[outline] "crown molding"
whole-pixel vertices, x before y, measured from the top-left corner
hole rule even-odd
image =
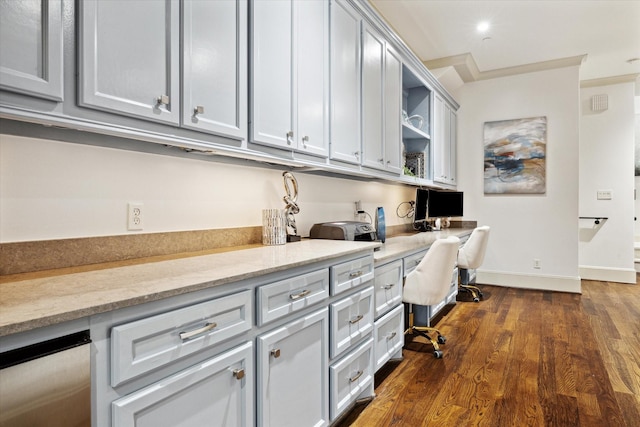
[[[634,73],[636,74],[631,74],[616,76],[593,79],[588,80],[584,80],[580,82],[580,87],[583,88],[603,86],[616,84],[633,82],[634,83],[638,83],[638,79],[640,79],[640,73]]]
[[[436,69],[450,66],[454,68],[464,82],[468,83],[480,80],[484,80],[542,71],[573,66],[579,66],[586,59],[587,55],[582,55],[528,64],[485,71],[480,71],[471,53],[456,55],[422,62],[429,69]]]

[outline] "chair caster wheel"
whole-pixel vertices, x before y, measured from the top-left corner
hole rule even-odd
[[[473,300],[474,302],[478,303],[480,301],[479,297],[474,297]]]
[[[443,356],[443,352],[440,350],[435,350],[434,353],[434,357],[437,359],[441,359]]]
[[[445,344],[446,342],[446,337],[441,335],[440,334],[437,338],[437,342],[440,344]]]

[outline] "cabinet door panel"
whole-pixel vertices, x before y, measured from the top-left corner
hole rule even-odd
[[[402,299],[403,272],[402,261],[398,260],[391,263],[375,268],[375,317],[378,318],[401,303]]]
[[[330,308],[331,330],[331,339],[330,356],[334,358],[345,351],[368,334],[373,330],[373,288],[369,287],[364,290],[331,304]]]
[[[63,46],[62,11],[61,0],[42,1],[38,0],[24,0],[20,1],[4,1],[0,2],[0,71],[0,88],[58,101],[63,101]]]
[[[253,426],[254,387],[253,346],[250,342],[185,370],[113,402],[112,409],[114,427],[153,427],[162,426],[185,427],[220,426]]]
[[[402,170],[402,153],[401,131],[402,89],[402,64],[400,58],[396,52],[388,48],[386,52],[385,65],[384,103],[385,107],[385,122],[384,140],[386,168],[388,171],[399,174]]]
[[[334,420],[352,404],[367,388],[371,386],[374,379],[374,371],[373,338],[369,339],[330,367],[331,401],[331,419]]]
[[[360,118],[360,19],[356,11],[344,1],[334,0],[331,4],[331,149],[331,158],[356,164],[360,163],[361,145]]]
[[[362,102],[363,138],[362,142],[363,148],[363,165],[384,170],[385,164],[383,146],[383,126],[384,122],[383,95],[383,72],[385,49],[385,43],[381,36],[374,32],[367,26],[363,24],[362,39],[363,50],[362,55]]]
[[[246,112],[247,68],[247,5],[245,0],[220,0],[209,2],[186,0],[183,4],[183,92],[184,100],[182,122],[183,126],[242,139],[246,139],[247,116]],[[196,112],[197,107],[202,107],[203,112]]]
[[[328,399],[328,312],[326,308],[289,323],[257,338],[258,380],[258,426],[280,427],[285,426],[321,426],[328,425],[329,418]]]
[[[328,16],[328,2],[324,0],[307,0],[295,2],[296,17],[294,23],[297,37],[295,43],[297,70],[294,77],[294,85],[296,92],[296,108],[293,112],[298,115],[293,121],[297,123],[296,138],[298,148],[308,153],[326,156],[328,152],[328,99],[329,77],[328,36],[329,27]]]
[[[177,0],[146,1],[142,0],[113,0],[107,1],[85,0],[80,2],[80,90],[80,101],[81,105],[126,115],[133,115],[152,120],[177,124],[179,119],[179,4]]]
[[[283,147],[291,147],[295,135],[288,138],[287,133],[293,132],[292,115],[292,53],[293,33],[292,24],[292,1],[253,1],[252,6],[252,84],[252,141]]]

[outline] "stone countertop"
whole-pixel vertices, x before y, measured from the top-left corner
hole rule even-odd
[[[425,249],[429,246],[436,240],[440,238],[446,238],[452,235],[460,237],[471,234],[474,228],[450,228],[437,231],[415,233],[395,236],[387,239],[383,245],[374,252],[375,265],[381,265],[402,257]]]
[[[60,323],[114,310],[247,279],[373,249],[380,246],[380,242],[358,242],[327,240],[304,240],[299,242],[276,246],[258,246],[209,254],[134,264],[124,262],[120,265],[112,262],[107,268],[99,266],[65,274],[53,270],[47,273],[25,274],[3,279],[0,285],[0,337]]]

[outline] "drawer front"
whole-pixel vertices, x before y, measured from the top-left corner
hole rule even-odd
[[[253,367],[253,344],[249,342],[238,347],[186,369],[149,386],[112,402],[113,427],[179,426],[190,427],[213,426],[252,426],[254,422],[254,393],[255,371]]]
[[[375,297],[375,318],[378,318],[386,313],[401,303],[402,299],[403,271],[403,267],[402,260],[398,260],[391,263],[375,268],[375,277],[374,281]]]
[[[111,332],[111,385],[115,386],[159,367],[166,365],[203,349],[214,346],[222,341],[246,332],[252,327],[253,319],[252,295],[250,289],[238,293],[114,327]]]
[[[367,256],[333,266],[331,268],[331,295],[336,295],[340,293],[356,287],[374,278],[374,259],[372,254]]]
[[[373,339],[371,338],[360,346],[336,363],[330,367],[330,419],[334,420],[353,403],[358,396],[368,387],[372,385],[374,376],[373,365]]]
[[[375,322],[374,344],[375,366],[375,371],[379,370],[394,354],[401,350],[404,344],[404,308],[402,304]]]
[[[423,258],[427,251],[425,250],[412,255],[403,258],[404,268],[404,275],[405,277],[412,271],[416,268]]]
[[[322,269],[259,287],[257,290],[257,308],[258,324],[261,325],[288,315],[324,300],[329,296],[329,274],[328,269]]]
[[[373,302],[374,296],[372,287],[369,287],[364,290],[331,304],[330,309],[331,341],[330,354],[332,358],[337,356],[347,350],[347,349],[373,331],[374,318],[373,313]]]

